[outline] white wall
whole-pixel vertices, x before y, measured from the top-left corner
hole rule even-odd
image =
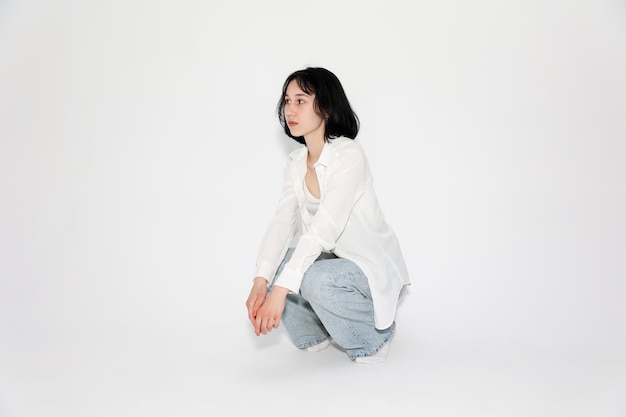
[[[278,196],[284,158],[294,144],[282,134],[273,111],[286,75],[309,64],[328,67],[340,77],[363,123],[359,140],[369,153],[383,209],[400,236],[414,283],[399,312],[399,329],[419,343],[436,345],[525,347],[531,349],[579,348],[605,351],[626,349],[626,255],[626,117],[626,4],[616,0],[379,2],[197,1],[11,1],[0,2],[0,333],[4,348],[13,351],[66,336],[81,337],[88,330],[140,329],[226,331],[233,343],[247,343],[250,330],[244,307],[258,244]]]

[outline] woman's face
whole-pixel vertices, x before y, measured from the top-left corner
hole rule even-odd
[[[307,140],[319,136],[324,140],[325,119],[315,112],[314,105],[315,95],[310,95],[301,90],[296,80],[292,80],[288,85],[284,99],[285,100],[284,111],[285,118],[291,134],[296,137],[304,136]]]

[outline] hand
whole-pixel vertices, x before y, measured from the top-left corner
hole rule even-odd
[[[257,313],[258,310],[264,302],[267,295],[267,280],[262,277],[256,277],[253,283],[253,285],[248,298],[246,302],[246,306],[248,311],[249,318],[253,326],[254,326]]]
[[[256,335],[265,334],[272,331],[272,329],[279,327],[280,319],[285,307],[287,294],[289,293],[289,289],[279,286],[274,286],[270,294],[258,309],[255,315],[255,319],[253,323]]]

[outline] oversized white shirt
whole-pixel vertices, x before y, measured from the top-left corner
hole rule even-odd
[[[378,329],[385,329],[393,323],[400,293],[403,287],[410,283],[407,268],[396,236],[380,209],[367,159],[360,145],[352,139],[341,137],[325,143],[319,158],[314,165],[320,188],[320,203],[315,216],[311,216],[307,208],[305,199],[304,180],[307,169],[307,147],[303,147],[291,152],[285,167],[283,191],[275,214],[265,234],[257,259],[256,275],[295,293],[299,291],[304,274],[322,252],[333,252],[336,256],[350,260],[357,264],[367,277],[372,295],[375,315],[375,324]],[[295,243],[294,252],[278,277],[273,277],[298,231],[300,236]]]

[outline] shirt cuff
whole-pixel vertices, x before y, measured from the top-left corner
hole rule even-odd
[[[297,294],[299,292],[303,276],[303,274],[295,270],[290,269],[286,266],[282,271],[280,275],[275,279],[274,285],[286,288],[292,292]]]
[[[254,278],[258,277],[262,277],[266,279],[269,283],[272,279],[275,272],[276,268],[272,263],[265,261],[261,261],[257,266]]]

